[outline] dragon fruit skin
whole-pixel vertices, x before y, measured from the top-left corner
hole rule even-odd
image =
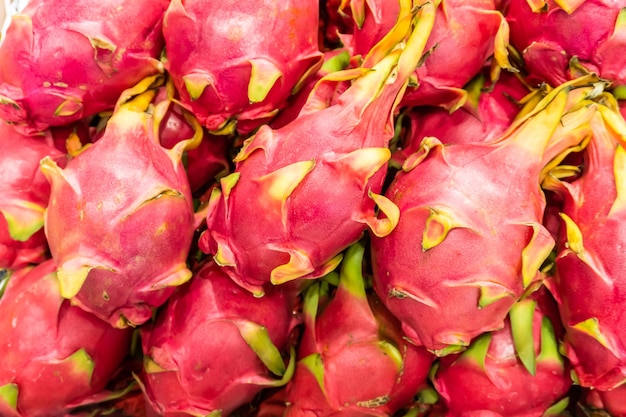
[[[49,158],[43,158],[41,168],[51,184],[51,198],[45,213],[45,230],[52,256],[57,263],[62,295],[81,307],[115,326],[138,325],[151,318],[153,308],[162,305],[177,286],[191,278],[186,262],[194,231],[194,215],[189,183],[180,157],[189,142],[181,142],[170,150],[162,148],[155,136],[152,118],[140,108],[150,102],[149,91],[121,106],[109,120],[103,136],[69,161],[65,169],[61,169]]]
[[[366,67],[334,72],[318,82],[318,88],[326,82],[354,79],[353,84],[336,99],[337,104],[327,107],[326,96],[322,93],[322,100],[313,92],[297,118],[280,129],[273,130],[268,126],[262,126],[255,135],[246,142],[236,158],[235,172],[221,180],[221,188],[212,196],[207,221],[208,230],[200,237],[199,246],[205,253],[210,253],[236,282],[255,293],[262,294],[264,285],[322,276],[337,266],[341,259],[341,252],[361,237],[368,225],[378,234],[388,233],[393,227],[396,217],[395,207],[380,195],[390,154],[388,143],[393,135],[392,117],[395,104],[419,58],[433,21],[434,7],[430,3],[419,10],[417,27],[411,32],[410,18],[401,22],[393,34],[369,54],[369,66],[374,61],[373,71]],[[388,52],[408,35],[412,34],[404,48]],[[389,218],[377,219],[374,211],[376,203]]]
[[[235,122],[239,133],[248,133],[272,117],[304,79],[316,71],[322,61],[322,55],[318,47],[319,4],[315,0],[217,2],[202,0],[173,0],[166,12],[163,31],[167,50],[166,66],[181,96],[181,102],[212,132],[232,132]]]
[[[551,186],[564,197],[561,216],[563,232],[557,248],[559,252],[556,258],[556,276],[549,287],[559,302],[561,318],[566,330],[564,345],[565,354],[573,364],[577,381],[581,386],[604,391],[612,389],[626,380],[626,333],[624,292],[626,285],[624,265],[621,254],[625,239],[622,225],[625,214],[623,207],[624,187],[624,178],[626,123],[618,111],[598,104],[600,112],[592,121],[593,134],[584,152],[584,170],[580,177],[571,182],[560,182]]]
[[[409,132],[402,142],[399,151],[394,154],[394,160],[398,161],[400,165],[412,154],[418,151],[423,137],[436,136],[443,144],[454,143],[490,142],[497,139],[511,124],[521,109],[520,100],[531,92],[512,73],[504,72],[500,77],[497,82],[490,86],[488,91],[479,91],[483,88],[485,81],[485,75],[480,75],[472,84],[471,91],[467,92],[470,97],[478,93],[478,97],[467,101],[465,105],[451,113],[442,107],[426,106],[407,108],[406,115],[409,119]]]
[[[375,289],[385,304],[402,322],[406,337],[441,356],[464,347],[477,335],[500,328],[509,309],[535,279],[538,269],[554,247],[554,239],[541,223],[546,200],[539,187],[544,167],[552,158],[582,141],[579,133],[589,115],[584,109],[565,120],[562,115],[587,89],[564,85],[551,92],[525,117],[516,121],[497,141],[485,144],[452,144],[444,147],[436,138],[424,138],[421,151],[409,157],[385,194],[400,208],[400,222],[388,236],[372,238],[372,255]]]
[[[44,211],[49,201],[50,185],[39,169],[39,161],[46,156],[53,158],[63,167],[65,155],[56,149],[50,133],[37,137],[30,137],[22,135],[6,123],[0,123],[0,176],[3,180],[0,184],[0,268],[18,268],[31,263],[38,263],[47,258],[47,244],[43,228],[44,220]]]
[[[588,390],[584,398],[584,403],[592,409],[604,410],[609,413],[612,417],[626,417],[626,384],[625,384],[608,391]]]
[[[26,267],[12,272],[0,302],[0,348],[2,355],[0,366],[0,414],[9,417],[51,417],[64,416],[70,408],[97,401],[107,396],[103,390],[118,368],[129,351],[132,331],[128,329],[116,329],[92,315],[72,305],[61,297],[55,274],[56,267],[53,260],[48,260],[34,267]]]
[[[298,354],[299,359],[293,379],[286,388],[287,417],[309,415],[317,417],[347,415],[389,416],[410,403],[419,390],[425,387],[428,373],[435,357],[425,349],[411,344],[403,338],[400,324],[380,302],[373,293],[370,297],[366,292],[362,269],[365,248],[363,244],[357,243],[348,248],[342,263],[338,287],[331,299],[325,302],[321,300],[320,285],[315,284],[307,290],[304,303],[305,328]],[[365,380],[375,380],[376,384],[363,385]]]
[[[492,417],[532,417],[555,416],[567,406],[567,392],[572,383],[568,364],[558,351],[558,334],[562,332],[558,319],[558,312],[554,302],[543,288],[540,293],[518,302],[512,309],[517,315],[508,317],[502,329],[479,336],[466,351],[459,354],[452,354],[440,359],[433,381],[434,385],[447,409],[447,417],[488,415]],[[528,366],[519,359],[522,355],[531,362]]]
[[[81,2],[32,0],[21,14],[15,15],[0,48],[0,62],[9,63],[0,67],[0,117],[28,134],[43,130],[50,126],[64,125],[105,110],[112,110],[121,92],[146,77],[163,71],[158,58],[163,46],[161,30],[163,15],[170,0],[141,1],[123,0]]]
[[[153,408],[166,416],[183,415],[227,415],[240,406],[250,402],[262,389],[284,385],[293,373],[294,360],[286,368],[281,353],[288,353],[292,331],[299,320],[293,313],[297,299],[293,291],[284,286],[270,290],[261,298],[257,298],[234,283],[213,261],[202,265],[191,280],[172,296],[158,316],[155,324],[145,326],[142,331],[145,370],[141,376],[142,387]]]
[[[506,0],[505,13],[511,32],[510,44],[522,53],[531,81],[538,82],[547,82],[554,86],[576,77],[580,70],[575,68],[570,68],[570,60],[573,58],[588,71],[596,73],[601,77],[612,81],[617,85],[626,85],[626,59],[622,52],[626,44],[626,2],[622,0],[615,1],[595,0],[558,2],[546,1]],[[538,8],[534,13],[533,7]]]

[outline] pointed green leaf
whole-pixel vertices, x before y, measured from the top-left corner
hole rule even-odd
[[[271,61],[263,58],[256,58],[248,60],[251,66],[251,73],[248,88],[248,98],[251,103],[256,103],[263,102],[276,82],[283,74],[279,67]]]
[[[555,242],[548,230],[542,225],[538,223],[533,223],[527,226],[533,227],[533,233],[529,242],[522,251],[522,274],[524,289],[529,286],[536,276],[543,263],[548,257],[554,247]]]
[[[600,328],[600,324],[597,318],[593,317],[573,325],[571,326],[581,332],[586,334],[590,336],[600,343],[603,346],[608,349],[612,352],[615,351],[611,347],[609,342],[605,335],[601,332]]]
[[[17,403],[19,391],[17,384],[11,383],[0,386],[0,399],[4,402],[11,408],[17,410]]]
[[[481,370],[485,371],[485,361],[492,337],[491,333],[484,333],[477,337],[461,355],[457,360],[470,361],[478,365]]]
[[[525,299],[516,303],[511,309],[509,313],[511,328],[515,349],[520,360],[531,375],[535,376],[536,370],[536,357],[534,348],[533,327],[533,318],[536,305],[536,301],[529,299]]]
[[[304,276],[311,273],[315,270],[309,256],[309,254],[301,250],[293,249],[287,249],[272,245],[268,245],[268,248],[288,253],[290,257],[288,262],[278,266],[273,269],[270,274],[270,280],[273,284],[278,285]],[[340,261],[340,259],[333,258],[333,261],[336,260]]]
[[[548,317],[543,317],[541,325],[541,348],[539,356],[537,358],[537,362],[542,362],[559,363],[563,366],[563,358],[559,351],[559,343],[556,337],[552,323]]]
[[[305,320],[309,320],[311,323],[315,323],[320,297],[320,282],[316,281],[308,287],[304,295],[303,304],[303,312]]]
[[[582,233],[577,225],[567,214],[563,213],[559,213],[560,216],[565,223],[567,240],[566,245],[569,249],[578,255],[582,255],[584,251],[583,242],[583,238]]]
[[[315,160],[305,160],[288,165],[280,168],[255,180],[259,185],[261,189],[258,198],[266,203],[266,211],[274,216],[281,221],[283,227],[287,227],[287,215],[286,204],[289,197],[312,170],[315,166]]]
[[[344,256],[341,266],[340,280],[339,285],[357,298],[365,299],[366,297],[365,286],[362,271],[365,248],[359,241],[349,247]]]
[[[341,156],[333,160],[328,159],[326,162],[338,172],[355,181],[361,187],[365,187],[371,177],[383,167],[389,160],[391,156],[391,152],[388,148],[376,147],[369,147],[367,148],[361,148]]]
[[[241,174],[238,172],[234,172],[220,179],[220,183],[221,191],[223,194],[226,200],[230,194],[232,190],[239,180]]]
[[[319,267],[319,272],[315,275],[318,276],[325,276],[334,271],[337,267],[342,262],[343,258],[343,253],[340,253],[323,264]]]
[[[91,380],[95,366],[94,362],[90,356],[83,347],[64,360],[64,362],[71,363],[73,366],[73,372],[77,374],[87,375],[89,380]]]
[[[40,205],[26,201],[20,201],[15,203],[10,207],[6,207],[0,210],[0,215],[4,215],[11,238],[17,241],[23,242],[27,240],[35,233],[43,227],[44,223],[44,214],[45,208]]]
[[[493,303],[505,298],[510,297],[515,297],[515,295],[509,288],[505,286],[500,283],[491,281],[480,281],[475,283],[475,284],[479,286],[480,292],[478,305],[481,309]]]
[[[303,365],[308,369],[315,378],[322,392],[326,395],[324,380],[324,374],[325,372],[320,353],[314,353],[301,359],[300,362]]]
[[[565,397],[554,404],[547,409],[542,415],[542,417],[559,417],[563,416],[569,405],[569,397]]]
[[[89,273],[93,267],[88,265],[84,265],[77,268],[64,268],[62,265],[57,271],[57,278],[59,283],[61,296],[66,299],[70,299],[76,296],[82,287],[87,278]]]
[[[404,363],[404,358],[402,353],[396,346],[385,340],[378,341],[378,346],[385,354],[388,357],[393,361],[399,371],[403,369]]]
[[[280,379],[271,380],[261,384],[264,387],[270,388],[277,387],[281,387],[285,385],[290,382],[295,372],[296,362],[296,352],[295,347],[292,346],[290,349],[290,358],[286,369],[284,373]]]
[[[190,73],[182,77],[185,88],[191,100],[194,101],[200,98],[200,97],[208,86],[214,84],[214,80],[213,77],[206,73]]]
[[[279,350],[272,341],[267,329],[268,328],[246,320],[235,322],[242,336],[246,342],[253,350],[268,369],[277,376],[283,376],[286,371],[285,364]]]

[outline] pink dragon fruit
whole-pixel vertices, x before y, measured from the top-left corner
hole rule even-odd
[[[51,134],[48,132],[40,137],[28,137],[19,133],[8,124],[0,122],[0,176],[2,180],[0,184],[0,268],[18,268],[31,263],[39,263],[47,257],[47,243],[43,228],[44,222],[44,213],[50,194],[50,185],[39,169],[39,161],[47,156],[57,161],[60,166],[65,165],[65,155],[56,149]]]
[[[402,100],[401,106],[436,105],[452,111],[462,106],[467,98],[463,87],[480,72],[483,67],[493,57],[493,67],[511,69],[507,51],[509,28],[502,14],[496,10],[494,0],[446,0],[439,6],[435,25],[426,47],[428,51],[421,65],[417,67],[415,74],[417,79],[415,85],[408,89]],[[494,71],[494,79],[499,71]]]
[[[384,41],[377,45],[366,58],[364,67],[334,72],[322,79],[295,120],[276,131],[264,124],[245,144],[235,159],[237,163],[235,172],[221,180],[221,186],[211,198],[206,231],[200,238],[199,247],[215,259],[237,283],[257,294],[262,294],[267,283],[278,284],[293,280],[323,276],[339,264],[342,251],[360,238],[368,224],[378,236],[388,233],[397,221],[397,210],[380,194],[390,154],[388,143],[393,135],[393,114],[396,103],[417,63],[434,20],[434,6],[429,3],[417,11],[417,25],[413,31],[411,17],[401,21]],[[326,93],[315,94],[325,83],[353,79],[352,85],[337,98],[335,105],[328,106]],[[389,217],[378,220],[374,212],[375,204]]]
[[[626,289],[626,278],[622,253],[625,238],[622,225],[626,215],[624,204],[626,174],[624,168],[626,161],[626,123],[616,107],[594,104],[598,111],[591,123],[593,134],[584,152],[583,173],[572,182],[550,181],[546,186],[560,193],[564,200],[561,216],[563,233],[559,242],[555,278],[549,287],[559,302],[561,318],[566,330],[563,350],[574,366],[578,383],[582,386],[604,391],[612,389],[626,381],[626,308],[623,294]]]
[[[447,409],[446,417],[477,416],[502,417],[539,417],[558,416],[568,405],[568,390],[572,383],[568,364],[559,353],[557,334],[563,332],[559,330],[558,311],[548,293],[543,287],[539,292],[516,303],[512,308],[503,328],[480,336],[462,353],[449,355],[439,360],[433,380],[434,385]]]
[[[137,1],[133,0],[82,1],[79,7],[75,1],[61,0],[57,1],[31,0],[22,13],[14,16],[0,50],[0,117],[28,133],[43,130],[50,126],[62,125],[113,108],[122,91],[134,85],[145,77],[162,72],[162,66],[158,58],[163,46],[161,29],[163,15],[170,0]]]
[[[155,134],[155,126],[151,116],[143,111],[154,97],[154,90],[149,90],[120,105],[108,122],[103,136],[67,163],[67,167],[62,169],[50,158],[44,158],[40,166],[51,184],[50,202],[45,214],[45,230],[52,255],[57,264],[62,295],[81,307],[116,326],[139,325],[151,317],[153,308],[163,304],[177,286],[192,277],[186,262],[194,231],[194,214],[188,180],[180,156],[196,140],[182,141],[169,151],[161,147]]]
[[[319,3],[313,0],[268,1],[260,2],[252,0],[232,2],[225,2],[201,0],[172,0],[164,19],[164,32],[167,54],[166,67],[172,77],[181,96],[181,102],[212,132],[229,133],[236,127],[241,134],[249,132],[274,116],[277,110],[284,106],[287,99],[309,75],[315,73],[321,64],[322,56],[318,46]]]
[[[0,349],[2,357],[0,364],[0,415],[7,417],[63,417],[72,408],[107,399],[111,393],[103,391],[129,351],[132,331],[128,329],[116,329],[92,315],[74,306],[60,295],[59,285],[55,275],[56,267],[53,260],[48,260],[35,267],[26,267],[13,272],[0,299]]]
[[[580,70],[592,72],[621,86],[626,85],[626,57],[623,53],[626,43],[626,1],[622,0],[570,0],[566,1],[540,0],[506,0],[504,5],[506,17],[511,30],[510,43],[521,52],[531,81],[536,82],[547,82],[555,86],[580,75]]]
[[[563,116],[593,88],[588,86],[596,79],[586,77],[551,91],[526,117],[519,119],[496,141],[489,143],[455,144],[444,146],[436,138],[428,137],[422,140],[422,149],[407,159],[385,195],[400,208],[400,219],[396,228],[388,236],[372,238],[372,250],[375,290],[389,309],[402,321],[405,334],[414,342],[442,355],[461,349],[479,334],[501,328],[509,309],[535,279],[538,270],[553,248],[554,240],[542,224],[545,199],[539,187],[544,168],[551,160],[582,141],[586,133],[582,127],[590,116],[586,108]]]
[[[142,387],[153,408],[163,416],[194,415],[211,416],[228,415],[237,408],[251,401],[262,389],[284,385],[292,376],[295,363],[295,352],[287,365],[283,356],[289,349],[293,329],[298,322],[294,312],[297,300],[294,292],[286,286],[272,289],[263,298],[257,298],[234,283],[213,261],[202,265],[190,282],[183,286],[171,297],[153,325],[146,325],[142,332],[144,358],[144,371],[140,378]]]
[[[389,313],[375,296],[367,297],[362,271],[365,248],[360,242],[349,247],[342,263],[338,287],[330,302],[320,302],[321,285],[315,283],[307,290],[304,303],[305,329],[298,353],[299,359],[293,379],[286,388],[287,406],[285,417],[317,416],[389,416],[410,403],[418,391],[426,386],[426,381],[434,356],[425,349],[411,344],[403,338],[399,322]],[[368,380],[375,380],[375,384],[362,384]]]
[[[425,106],[408,108],[403,116],[409,119],[409,132],[403,140],[398,151],[394,155],[394,160],[398,161],[401,165],[407,157],[419,150],[421,142],[424,137],[433,136],[439,139],[443,144],[454,143],[489,142],[495,140],[510,126],[522,108],[521,100],[531,92],[513,73],[505,72],[493,85],[486,85],[486,77],[483,73],[478,76],[467,86],[468,94],[468,99],[464,106],[451,113],[441,107]]]

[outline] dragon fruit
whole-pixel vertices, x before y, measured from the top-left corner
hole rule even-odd
[[[74,306],[60,295],[58,282],[55,276],[56,267],[53,260],[48,260],[35,267],[26,267],[15,271],[11,274],[4,293],[0,299],[0,349],[2,357],[0,364],[0,415],[7,417],[64,417],[71,408],[107,399],[112,394],[104,389],[129,351],[132,331],[128,329],[116,329],[92,315]]]
[[[144,371],[140,378],[142,387],[154,410],[166,416],[183,415],[226,416],[239,407],[251,401],[262,389],[284,385],[292,376],[295,363],[295,352],[287,365],[283,357],[289,350],[293,328],[299,321],[293,313],[297,299],[290,287],[284,286],[274,289],[260,299],[236,285],[214,262],[210,261],[201,266],[190,282],[183,286],[171,297],[153,325],[144,327],[142,331],[144,358]]]
[[[481,335],[472,342],[468,349],[459,354],[452,354],[440,359],[433,380],[434,386],[439,393],[446,408],[448,417],[476,415],[488,415],[492,417],[539,417],[558,416],[568,405],[567,392],[572,383],[568,364],[558,351],[558,334],[563,332],[559,328],[558,313],[554,301],[543,287],[536,293],[516,303],[512,308],[502,329]]]
[[[62,295],[77,305],[118,327],[142,324],[151,317],[153,308],[162,305],[177,286],[192,277],[186,262],[194,231],[194,215],[189,184],[181,159],[183,151],[197,142],[197,138],[181,142],[169,151],[159,145],[153,118],[145,110],[155,94],[152,88],[125,102],[121,102],[113,116],[109,119],[103,136],[80,153],[62,169],[50,158],[43,158],[41,168],[51,184],[51,198],[45,213],[44,226],[52,256],[57,263]],[[150,83],[150,79],[125,93],[122,97],[138,92]]]
[[[29,137],[21,134],[8,124],[0,122],[0,176],[2,180],[0,184],[0,268],[18,268],[31,263],[39,263],[47,258],[47,243],[43,228],[44,222],[44,213],[50,194],[50,185],[39,169],[39,161],[47,156],[57,161],[60,166],[65,165],[65,155],[55,147],[51,134],[48,132],[40,137]]]
[[[505,15],[510,27],[511,34],[510,43],[521,52],[529,75],[529,80],[533,82],[547,82],[555,86],[580,75],[581,71],[592,72],[621,86],[626,85],[626,58],[623,51],[626,46],[626,1],[586,0],[553,1],[505,0],[504,5]]]
[[[506,72],[493,84],[488,86],[485,74],[478,75],[466,88],[468,92],[468,99],[464,106],[451,113],[440,107],[430,106],[410,107],[403,113],[403,117],[409,120],[409,131],[400,145],[400,149],[394,154],[394,159],[401,165],[407,157],[418,151],[423,137],[435,136],[444,144],[453,143],[490,142],[498,138],[512,123],[522,108],[522,99],[530,94],[530,90],[512,73]]]
[[[236,129],[241,133],[247,133],[270,119],[307,77],[318,69],[322,62],[322,55],[318,47],[318,35],[319,7],[318,2],[313,0],[220,2],[203,0],[172,0],[165,16],[163,29],[167,53],[166,68],[170,74],[181,96],[181,101],[211,132],[228,133]]]
[[[452,111],[462,106],[467,99],[466,91],[462,88],[480,72],[484,65],[493,57],[493,79],[497,78],[499,68],[514,69],[509,61],[507,49],[509,33],[509,28],[504,17],[496,8],[493,0],[444,0],[438,9],[435,26],[426,46],[427,52],[422,63],[416,69],[416,84],[408,89],[402,100],[401,106],[436,105]]]
[[[626,282],[622,252],[625,237],[622,231],[625,213],[623,206],[626,156],[624,149],[626,142],[626,122],[615,106],[593,104],[599,110],[591,122],[593,134],[584,152],[583,173],[572,182],[551,180],[545,184],[564,198],[561,216],[563,232],[559,240],[555,279],[549,282],[551,290],[559,302],[561,318],[566,330],[563,350],[574,366],[577,381],[581,386],[606,391],[626,382],[626,311],[623,293],[626,289]]]
[[[0,62],[4,63],[0,69],[0,117],[28,134],[43,130],[50,126],[63,125],[114,107],[119,95],[145,77],[162,72],[162,65],[158,59],[163,46],[161,29],[163,15],[170,0],[137,1],[133,0],[82,1],[79,7],[75,1],[31,0],[22,13],[13,16],[6,37],[0,46]]]
[[[434,20],[434,6],[429,3],[417,11],[417,24],[413,31],[411,16],[401,21],[384,40],[375,47],[366,58],[364,67],[331,73],[320,81],[296,119],[278,130],[263,125],[254,136],[247,140],[237,156],[235,172],[221,180],[221,190],[217,189],[211,198],[206,231],[200,238],[199,248],[213,257],[238,284],[261,296],[267,283],[281,284],[291,280],[319,277],[334,269],[341,260],[341,252],[361,237],[368,225],[378,235],[389,233],[397,220],[397,209],[380,195],[390,154],[388,144],[393,134],[393,114],[396,103],[417,63]],[[326,93],[316,94],[326,83],[354,79],[353,84],[336,99],[336,104],[328,106]],[[376,204],[388,217],[379,220],[374,212]]]
[[[305,328],[298,354],[299,359],[293,379],[286,388],[287,406],[285,416],[389,416],[410,403],[418,391],[426,386],[426,381],[434,356],[425,349],[415,346],[404,340],[399,323],[384,307],[374,294],[368,298],[362,272],[365,247],[360,242],[349,247],[342,263],[338,287],[329,302],[320,301],[321,284],[314,284],[307,289],[304,302]],[[366,380],[375,380],[376,384],[364,385]]]
[[[447,0],[441,2],[438,8],[434,27],[426,45],[427,52],[415,72],[416,79],[404,95],[400,106],[440,106],[449,111],[455,110],[463,105],[468,98],[463,86],[479,73],[490,57],[495,56],[496,66],[509,69],[514,69],[509,62],[506,48],[508,44],[508,26],[504,17],[496,8],[492,0]],[[351,50],[353,55],[366,55],[368,50],[381,40],[394,24],[409,12],[411,8],[404,2],[385,0],[352,1],[345,0],[336,6],[339,13],[345,16],[352,16],[353,25],[348,34],[340,35],[341,41]],[[463,49],[463,54],[456,53]]]
[[[414,342],[442,355],[462,349],[475,337],[485,332],[500,329],[509,309],[535,279],[539,268],[554,247],[554,239],[542,224],[545,199],[539,185],[547,163],[582,141],[589,112],[585,107],[564,117],[593,88],[586,86],[594,81],[593,77],[586,77],[552,90],[533,110],[517,121],[496,141],[489,143],[455,144],[444,146],[436,138],[428,137],[423,140],[421,150],[409,157],[385,194],[400,208],[400,222],[388,236],[371,238],[375,290],[389,309],[402,321],[405,334]]]

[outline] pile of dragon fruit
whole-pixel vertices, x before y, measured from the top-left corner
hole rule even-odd
[[[122,416],[299,417],[487,417],[626,416],[626,104],[626,0],[48,0],[33,0],[10,16],[0,44],[0,417]]]

